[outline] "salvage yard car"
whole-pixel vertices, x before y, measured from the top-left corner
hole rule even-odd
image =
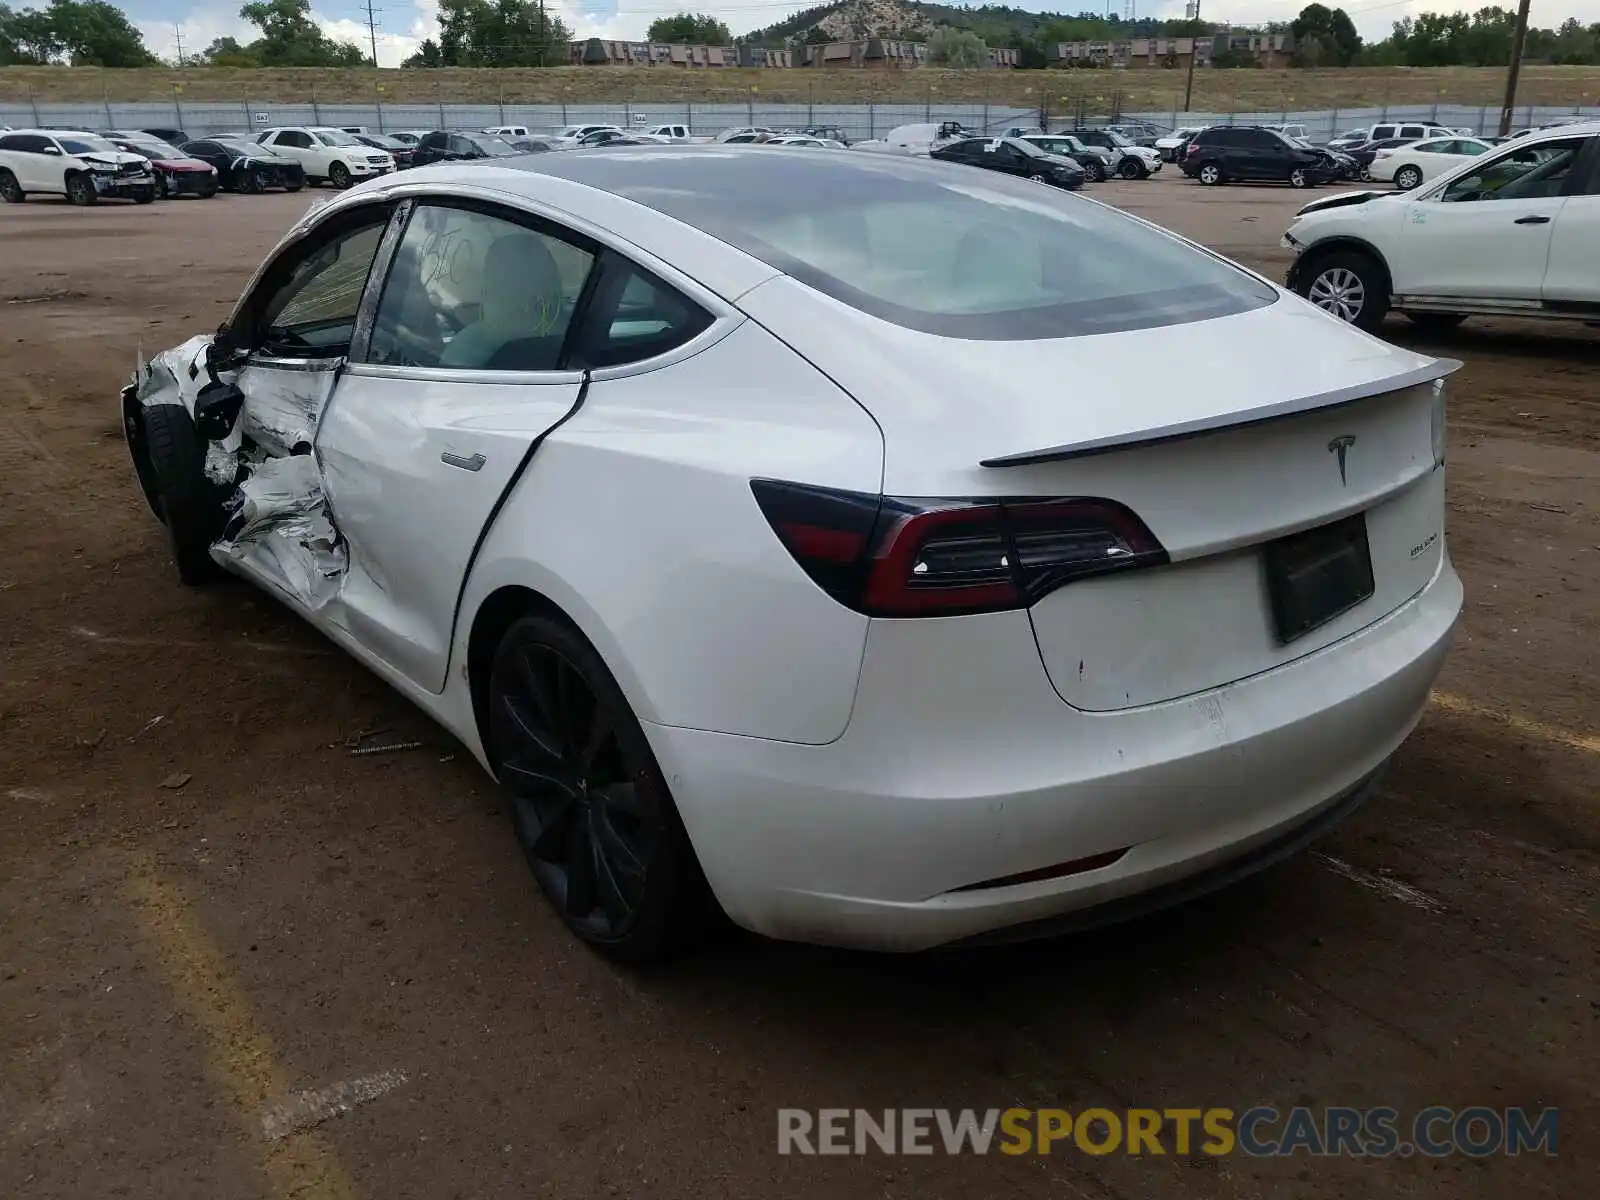
[[[296,160],[284,157],[259,144],[247,141],[240,137],[219,136],[187,142],[181,148],[185,154],[211,165],[217,172],[219,183],[223,190],[245,193],[259,193],[267,189],[280,188],[289,193],[299,192],[305,185],[306,179],[302,168]]]
[[[1367,330],[1376,330],[1389,310],[1401,311],[1419,325],[1447,329],[1474,313],[1600,323],[1600,122],[1540,132],[1468,158],[1432,183],[1407,192],[1355,192],[1329,197],[1301,208],[1282,240],[1297,256],[1288,278],[1289,286],[1327,312]]]
[[[1188,145],[1180,167],[1185,175],[1209,186],[1236,182],[1285,183],[1294,188],[1306,188],[1337,179],[1341,171],[1331,154],[1298,145],[1276,130],[1249,126],[1215,126],[1198,133]]]
[[[103,137],[87,132],[44,130],[21,130],[0,134],[0,198],[7,203],[21,203],[31,194],[63,195],[72,205],[90,205],[102,198],[130,199],[141,204],[151,203],[156,197],[156,183],[149,163],[143,156],[123,151]]]
[[[397,169],[394,158],[385,151],[364,145],[353,135],[337,128],[323,127],[276,127],[261,131],[255,138],[256,142],[281,156],[295,160],[300,164],[308,182],[315,184],[323,182],[341,190],[360,180],[390,173]]]
[[[1377,181],[1391,181],[1401,190],[1413,190],[1430,178],[1434,178],[1461,165],[1465,158],[1477,157],[1493,149],[1488,143],[1476,139],[1456,136],[1377,149],[1367,169],[1370,179]]]
[[[1050,153],[1029,141],[1016,138],[990,138],[978,137],[952,143],[935,148],[930,156],[937,161],[958,163],[1018,176],[1036,183],[1047,184],[1071,190],[1081,187],[1086,179],[1085,170],[1069,157]]]
[[[106,134],[107,139],[119,149],[145,158],[151,165],[158,199],[189,195],[205,198],[213,197],[218,191],[218,172],[212,165],[195,158],[176,148],[144,135],[134,136]]]
[[[1222,885],[1293,851],[1357,806],[1424,710],[1463,600],[1444,542],[1444,362],[1337,324],[1269,282],[1139,219],[1023,179],[896,155],[644,146],[426,167],[357,187],[302,217],[264,262],[222,327],[142,362],[121,403],[135,475],[188,582],[228,569],[269,591],[442,723],[498,781],[534,877],[574,935],[622,959],[653,958],[691,940],[718,906],[739,925],[776,937],[894,950],[1040,934],[1127,917]]]

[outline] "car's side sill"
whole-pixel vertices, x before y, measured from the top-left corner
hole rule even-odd
[[[1549,301],[1418,295],[1396,295],[1391,302],[1393,309],[1405,312],[1440,312],[1456,314],[1519,317],[1540,319],[1593,321],[1600,318],[1600,302],[1557,300]]]

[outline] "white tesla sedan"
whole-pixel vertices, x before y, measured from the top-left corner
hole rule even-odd
[[[1199,247],[1113,209],[1006,177],[910,158],[664,146],[418,169],[358,187],[307,215],[269,256],[224,327],[145,363],[122,399],[133,463],[188,581],[224,566],[271,591],[459,736],[505,789],[536,880],[577,935],[621,957],[648,958],[681,943],[715,903],[739,924],[776,937],[904,950],[1108,921],[1215,886],[1287,853],[1348,812],[1419,719],[1463,601],[1443,540],[1444,377],[1454,365],[1384,344]]]

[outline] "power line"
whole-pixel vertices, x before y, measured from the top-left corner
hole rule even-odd
[[[376,13],[381,12],[381,9],[375,9],[371,0],[365,0],[366,23],[369,31],[372,61],[374,68],[378,68],[377,43],[377,24]]]

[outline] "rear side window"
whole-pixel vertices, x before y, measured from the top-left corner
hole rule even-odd
[[[396,366],[439,367],[467,370],[545,371],[557,369],[573,313],[595,257],[587,250],[525,224],[474,209],[423,204],[413,213],[397,253],[375,316],[367,361]]]
[[[1381,125],[1373,127],[1371,134],[1371,140],[1379,140],[1392,138],[1396,136],[1396,127],[1392,125]]]
[[[710,314],[667,284],[614,253],[607,256],[604,269],[569,365],[576,368],[597,368],[619,366],[656,357],[686,343],[709,327],[713,319]]]
[[[1405,126],[1401,128],[1400,136],[1410,138],[1421,138],[1427,135],[1426,127],[1420,126]]]

